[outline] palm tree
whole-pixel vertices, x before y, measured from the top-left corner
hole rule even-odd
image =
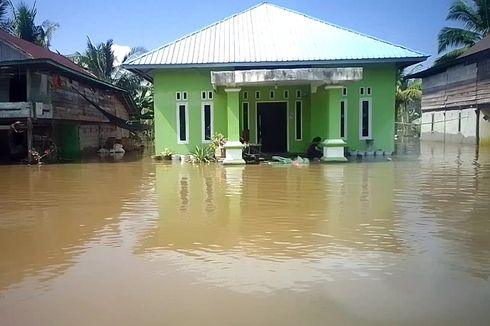
[[[5,30],[9,30],[10,21],[9,16],[11,5],[9,0],[0,0],[0,28],[4,29]]]
[[[422,83],[420,79],[407,79],[403,71],[399,71],[397,76],[395,104],[396,110],[397,122],[401,125],[401,129],[405,135],[410,123],[421,116]]]
[[[94,45],[89,37],[87,37],[87,48],[83,53],[77,52],[74,58],[75,62],[91,72],[99,78],[109,82],[113,82],[113,74],[115,58],[112,48],[114,40],[110,39],[104,43],[101,43]]]
[[[73,61],[91,72],[97,77],[128,91],[129,95],[134,99],[135,103],[141,114],[144,114],[148,116],[152,115],[153,109],[153,89],[150,84],[138,75],[126,70],[120,65],[115,65],[115,57],[112,49],[113,45],[113,40],[109,38],[105,43],[93,44],[90,38],[87,38],[87,49],[82,53],[78,52],[72,57]],[[145,48],[135,47],[124,57],[123,62],[135,56],[146,52]]]
[[[37,13],[37,9],[34,2],[31,8],[25,3],[21,1],[17,7],[11,6],[13,14],[13,20],[9,23],[11,32],[18,37],[44,47],[49,48],[53,34],[59,28],[59,24],[46,20],[40,25],[36,25],[35,21]]]
[[[436,60],[436,64],[447,62],[459,56],[468,48],[472,46],[488,34],[490,27],[490,0],[454,0],[449,10],[446,20],[459,22],[463,28],[448,27],[444,27],[440,32],[438,36],[438,50],[439,54],[445,53]]]

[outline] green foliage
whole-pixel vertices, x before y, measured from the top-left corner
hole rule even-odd
[[[398,72],[396,87],[396,94],[395,99],[397,122],[405,123],[409,123],[421,116],[421,109],[422,87],[421,80],[409,79],[405,77],[407,76],[401,71]]]
[[[210,146],[196,146],[194,150],[191,151],[192,158],[192,162],[195,163],[209,163],[214,160],[214,152],[211,148]]]
[[[0,22],[4,28],[16,36],[25,40],[43,47],[49,48],[54,32],[59,28],[59,24],[46,20],[40,25],[35,24],[37,12],[36,4],[35,1],[31,7],[24,2],[20,2],[17,7],[13,6],[10,1],[0,1],[0,16],[3,20],[0,18]],[[12,18],[6,21],[5,18],[7,14],[7,2],[12,14]]]
[[[152,156],[153,159],[157,160],[170,159],[171,157],[174,153],[173,151],[167,148],[164,148],[164,149],[160,154]]]
[[[73,58],[73,61],[91,72],[99,78],[104,80],[126,90],[133,99],[141,115],[144,115],[143,119],[153,119],[153,88],[151,84],[146,81],[140,76],[126,70],[120,65],[116,65],[114,53],[112,49],[113,45],[113,40],[111,39],[105,42],[94,45],[88,37],[86,50],[82,53],[78,52]],[[133,48],[125,57],[124,61],[147,51],[140,47]]]
[[[438,36],[438,50],[439,54],[446,53],[436,61],[436,64],[440,64],[455,58],[463,53],[465,49],[475,44],[488,34],[490,27],[490,1],[486,0],[454,0],[450,8],[446,20],[456,22],[463,25],[463,28],[445,27],[441,30]]]
[[[223,134],[219,133],[215,133],[212,138],[212,141],[210,146],[213,151],[217,148],[221,147],[226,143],[226,139]]]

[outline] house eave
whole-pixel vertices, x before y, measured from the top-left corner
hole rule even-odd
[[[393,58],[359,59],[322,60],[300,61],[270,61],[248,62],[214,63],[200,63],[178,64],[123,64],[123,68],[136,73],[147,79],[151,79],[154,70],[177,69],[206,68],[214,69],[219,68],[237,69],[258,68],[290,67],[297,68],[328,67],[336,67],[348,65],[352,66],[370,64],[396,64],[398,68],[403,68],[426,60],[429,56],[421,56],[417,57]]]

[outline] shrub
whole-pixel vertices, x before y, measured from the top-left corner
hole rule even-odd
[[[213,149],[209,146],[196,146],[194,150],[192,151],[191,152],[192,158],[192,162],[195,163],[208,163],[214,160],[214,154]]]

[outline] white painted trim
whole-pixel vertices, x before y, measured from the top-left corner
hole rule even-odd
[[[258,142],[258,104],[261,103],[286,103],[286,113],[287,132],[287,152],[289,152],[290,148],[290,132],[289,127],[290,123],[289,110],[289,101],[283,100],[265,100],[261,101],[255,101],[255,141]],[[250,111],[250,107],[249,105],[249,109]]]
[[[213,102],[209,101],[205,101],[201,103],[201,135],[202,143],[204,144],[208,144],[212,142],[212,138],[214,133],[214,111]],[[210,131],[211,139],[209,140],[205,140],[205,115],[204,111],[205,105],[209,105],[210,107],[210,120],[211,126]]]
[[[283,99],[289,99],[289,90],[287,89],[283,91]]]
[[[297,100],[295,101],[294,112],[294,121],[295,139],[297,141],[302,141],[303,139],[304,128],[303,119],[304,110],[303,105],[303,101],[301,100]],[[300,118],[301,132],[300,138],[297,138],[297,103],[300,103],[301,105],[301,114]]]
[[[344,137],[340,137],[345,140],[348,138],[348,100],[345,98],[341,100],[341,104],[343,101],[344,105]]]
[[[373,132],[372,127],[372,98],[370,97],[361,97],[359,100],[359,139],[362,140],[369,140],[373,138],[372,136]],[[369,108],[368,113],[369,113],[368,117],[369,129],[369,135],[367,136],[362,136],[362,105],[363,101],[368,101],[369,103]]]
[[[242,129],[245,129],[244,122],[245,121],[244,114],[244,104],[247,104],[247,108],[248,112],[247,117],[247,125],[250,133],[250,103],[247,101],[243,102],[242,103],[242,111],[241,109],[242,113]]]
[[[180,144],[189,144],[189,116],[188,103],[186,102],[177,102],[176,105],[176,113],[177,133],[177,143]],[[180,125],[179,116],[180,118],[179,111],[179,107],[183,105],[185,108],[186,136],[186,140],[184,141],[180,140]]]

